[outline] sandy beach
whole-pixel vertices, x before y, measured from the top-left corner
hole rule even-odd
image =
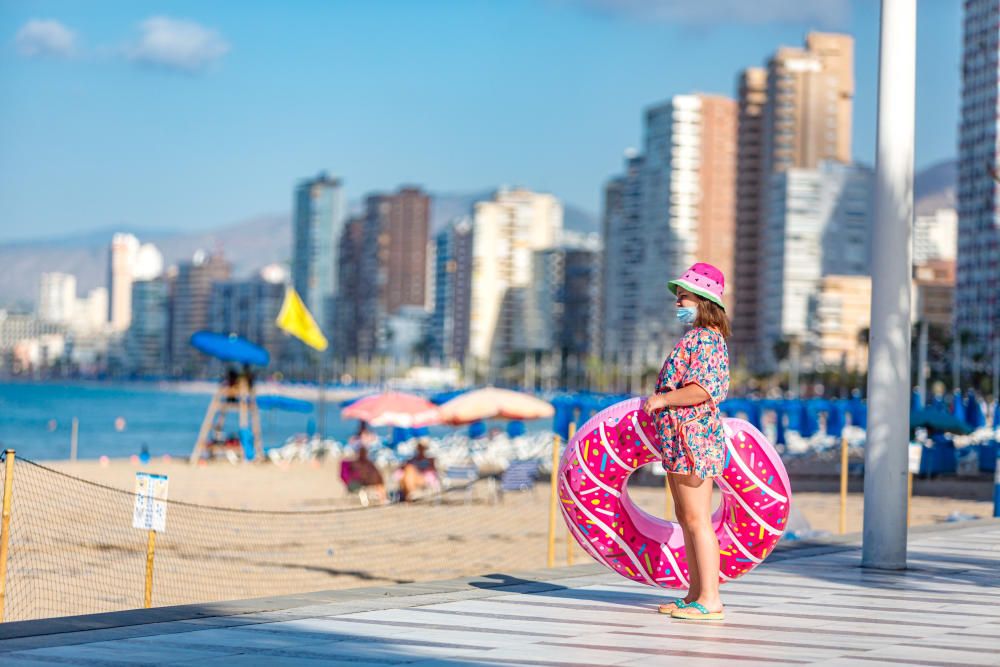
[[[155,460],[145,468],[126,460],[45,463],[43,468],[25,462],[16,466],[7,616],[12,620],[142,607],[147,535],[131,525],[135,473],[141,469],[169,476],[169,506],[165,533],[157,533],[153,606],[234,599],[532,569],[546,566],[549,496],[548,483],[498,498],[486,482],[430,502],[362,508],[356,494],[349,494],[339,479],[339,460],[333,459],[318,463],[189,465],[185,462]],[[940,522],[955,514],[984,517],[992,515],[992,479],[918,480],[914,489],[912,526]],[[836,533],[839,507],[837,476],[792,476],[793,506],[814,530]],[[645,510],[663,516],[666,502],[663,487],[630,485],[630,493]],[[861,530],[863,505],[860,479],[852,479],[848,503],[847,532]],[[556,565],[566,564],[570,553],[577,564],[590,560],[575,544],[567,545],[567,532],[560,517],[557,528]]]

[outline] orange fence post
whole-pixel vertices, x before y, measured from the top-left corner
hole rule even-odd
[[[9,448],[5,453],[5,473],[2,504],[2,518],[0,518],[0,622],[3,622],[6,597],[7,564],[9,553],[9,536],[11,515],[15,450]]]

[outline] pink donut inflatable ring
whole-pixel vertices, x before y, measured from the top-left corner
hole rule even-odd
[[[569,443],[563,455],[558,473],[559,504],[569,529],[581,546],[597,561],[633,581],[666,588],[688,588],[688,570],[682,532],[679,525],[653,516],[636,506],[627,493],[627,480],[636,469],[661,459],[657,445],[658,440],[653,419],[640,409],[645,399],[635,398],[613,405],[588,420]],[[749,572],[772,551],[786,529],[790,510],[791,489],[785,469],[776,450],[756,428],[742,419],[724,419],[727,436],[727,450],[723,477],[715,479],[722,492],[722,503],[711,519],[720,543],[720,582],[730,581]]]

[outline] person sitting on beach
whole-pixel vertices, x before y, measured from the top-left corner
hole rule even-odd
[[[227,371],[223,383],[223,388],[224,400],[228,403],[237,403],[239,399],[239,381],[240,377],[237,369],[230,367]]]
[[[364,445],[358,448],[357,458],[350,462],[350,481],[348,485],[348,490],[354,492],[365,489],[374,496],[379,503],[384,503],[387,498],[384,482],[381,474],[374,463],[368,456],[368,449]]]
[[[351,448],[359,450],[363,448],[371,447],[377,444],[379,439],[377,435],[373,432],[364,420],[359,423],[358,431],[348,439],[348,444]]]
[[[426,442],[421,441],[417,443],[415,455],[405,462],[397,475],[399,479],[400,499],[405,500],[411,499],[414,492],[429,488],[438,488],[440,484],[437,475],[434,458],[427,456]]]

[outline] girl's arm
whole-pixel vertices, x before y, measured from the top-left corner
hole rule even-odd
[[[710,396],[704,388],[697,384],[688,384],[680,388],[663,394],[665,402],[664,407],[684,407],[698,405],[706,401],[710,400]]]
[[[689,384],[677,389],[661,394],[657,394],[649,397],[642,409],[649,414],[670,407],[684,407],[698,405],[711,399],[709,393],[698,384]]]

